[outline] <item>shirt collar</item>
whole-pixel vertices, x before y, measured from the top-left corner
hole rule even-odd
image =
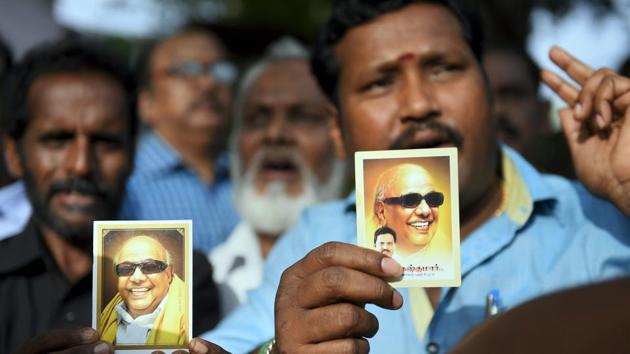
[[[10,202],[17,198],[23,196],[25,193],[23,181],[19,180],[1,188],[0,189],[0,207],[5,207],[10,208]]]
[[[171,172],[175,170],[184,169],[188,169],[184,163],[179,153],[155,132],[148,132],[143,135],[136,156],[136,168],[140,168],[150,173],[154,173],[158,174]],[[218,157],[215,172],[215,181],[225,180],[229,178],[229,159],[226,152],[221,152]]]
[[[461,249],[462,260],[461,265],[462,276],[464,276],[478,265],[504,248],[516,237],[518,230],[525,226],[533,216],[536,208],[540,209],[546,204],[555,201],[556,197],[541,175],[515,151],[503,145],[501,152],[503,184],[502,188],[503,194],[503,200],[500,212],[471,233],[462,244]]]

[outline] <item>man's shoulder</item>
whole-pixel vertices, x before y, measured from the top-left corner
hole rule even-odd
[[[15,235],[0,240],[0,275],[5,274],[9,274],[39,259],[43,258],[38,240],[38,235],[36,227],[32,219],[27,224],[23,231]]]
[[[146,175],[157,173],[163,170],[168,169],[181,163],[179,155],[172,147],[157,134],[151,131],[143,134],[139,139],[135,154],[134,169],[130,179],[139,179]]]

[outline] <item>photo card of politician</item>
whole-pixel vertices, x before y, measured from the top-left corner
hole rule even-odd
[[[394,287],[455,287],[461,285],[457,149],[451,148],[406,150],[359,152],[355,154],[356,199],[357,221],[357,244],[377,251],[396,260],[404,269],[402,278],[391,281]]]
[[[117,353],[151,353],[156,351],[171,353],[177,350],[186,350],[192,331],[192,221],[188,220],[178,221],[95,221],[94,226],[94,244],[92,325],[100,334],[102,339],[112,343]]]

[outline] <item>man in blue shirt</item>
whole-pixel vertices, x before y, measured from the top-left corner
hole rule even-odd
[[[616,237],[592,224],[586,217],[574,186],[562,178],[541,175],[514,151],[499,146],[486,83],[480,64],[479,32],[447,1],[401,1],[391,2],[339,1],[316,46],[313,67],[322,87],[337,104],[340,118],[333,132],[340,152],[352,153],[363,150],[457,146],[459,151],[462,287],[447,289],[394,289],[383,279],[401,274],[400,265],[377,252],[352,245],[356,240],[356,218],[353,195],[344,201],[311,209],[304,214],[301,222],[280,241],[268,259],[263,285],[249,294],[249,301],[205,338],[235,353],[247,352],[274,336],[276,341],[264,346],[272,353],[312,352],[445,353],[485,317],[486,295],[497,288],[504,308],[510,308],[531,298],[563,288],[628,274],[630,270],[630,247],[621,234]]]
[[[231,97],[231,84],[236,74],[234,67],[226,59],[225,50],[217,37],[201,28],[187,28],[167,38],[148,51],[140,77],[141,87],[138,102],[140,116],[152,129],[139,142],[133,174],[129,179],[121,213],[122,219],[193,219],[193,247],[206,254],[226,238],[239,221],[232,204],[227,156],[221,152],[229,116]]]

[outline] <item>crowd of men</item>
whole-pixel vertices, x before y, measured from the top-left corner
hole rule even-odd
[[[8,56],[0,100],[3,151],[0,198],[0,225],[10,233],[0,235],[0,353],[113,352],[113,344],[163,344],[157,330],[170,327],[173,341],[183,343],[182,320],[170,295],[183,287],[165,245],[143,235],[129,239],[113,259],[119,292],[103,310],[104,333],[90,329],[92,304],[92,225],[95,220],[192,219],[194,228],[193,303],[194,337],[188,346],[193,353],[367,353],[408,353],[491,352],[492,338],[508,323],[520,323],[516,315],[494,326],[485,319],[488,292],[499,292],[506,315],[534,298],[579,286],[594,294],[599,289],[613,298],[627,293],[599,283],[630,276],[630,103],[630,79],[607,69],[594,70],[558,47],[550,48],[550,57],[573,83],[548,70],[541,72],[522,50],[496,45],[484,55],[482,31],[456,4],[442,0],[356,1],[337,1],[311,51],[291,38],[280,38],[239,76],[220,38],[202,27],[187,27],[147,47],[134,73],[117,56],[95,43],[67,40],[36,47],[14,65]],[[443,196],[424,167],[400,165],[384,173],[375,193],[374,216],[382,226],[373,233],[374,249],[358,247],[354,191],[344,197],[355,151],[433,148],[458,148],[462,287],[395,289],[386,281],[402,273],[398,260],[425,254],[437,234]],[[551,135],[548,104],[537,96],[539,77],[568,104],[560,113],[567,158],[547,164],[576,174],[578,181],[540,173],[534,166],[536,144]],[[391,179],[404,181],[408,193],[387,182]],[[626,314],[622,308],[606,317],[613,320]],[[577,300],[562,305],[590,306]],[[548,313],[539,309],[531,314],[541,318]]]

